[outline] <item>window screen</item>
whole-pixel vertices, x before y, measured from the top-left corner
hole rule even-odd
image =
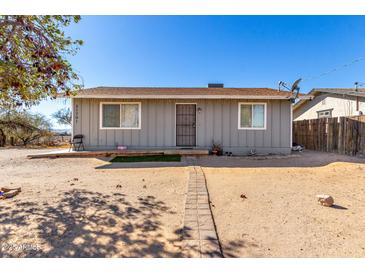
[[[257,128],[263,128],[264,126],[264,105],[253,105],[253,122],[252,127]]]
[[[138,128],[139,126],[139,105],[137,104],[122,104],[121,107],[121,127],[124,128]]]
[[[120,105],[118,104],[104,104],[102,110],[103,117],[102,118],[102,127],[120,127]]]
[[[241,129],[244,128],[244,129],[248,128],[259,129],[264,129],[265,127],[265,113],[266,109],[264,104],[240,104],[240,113],[239,117],[240,121],[239,124]]]
[[[245,105],[241,105],[241,124],[240,122],[241,127],[247,127],[247,128],[252,126],[252,105],[251,105],[243,104]]]
[[[102,103],[102,128],[109,128],[132,129],[140,129],[140,103],[122,103],[114,104]]]

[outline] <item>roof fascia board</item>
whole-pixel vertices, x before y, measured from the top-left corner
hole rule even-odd
[[[280,99],[284,100],[285,99],[290,99],[294,97],[290,96],[252,96],[234,95],[230,96],[224,95],[76,95],[70,97],[75,98],[89,98],[112,99]]]
[[[320,93],[326,93],[333,94],[354,96],[361,97],[365,97],[365,92],[360,92],[345,90],[327,90],[317,89],[313,89],[312,91]]]

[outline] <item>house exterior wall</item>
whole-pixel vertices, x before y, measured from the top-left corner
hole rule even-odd
[[[297,109],[293,111],[293,117],[294,121],[310,119],[318,119],[318,111],[328,110],[332,110],[332,117],[352,116],[357,115],[356,110],[356,97],[352,96],[344,96],[337,94],[321,93],[312,100],[305,103]],[[365,97],[359,97],[359,110],[365,113]]]
[[[253,148],[258,153],[290,153],[291,147],[291,103],[287,100],[191,100],[155,100],[151,99],[135,100],[99,99],[73,98],[73,134],[85,134],[84,144],[87,150],[115,149],[117,145],[125,145],[131,149],[148,149],[176,148],[175,104],[180,103],[196,103],[201,112],[197,111],[197,138],[197,148],[209,149],[213,141],[222,145],[224,150],[236,154],[246,154]],[[141,129],[100,129],[100,102],[141,102]],[[238,102],[267,102],[266,130],[238,130]]]

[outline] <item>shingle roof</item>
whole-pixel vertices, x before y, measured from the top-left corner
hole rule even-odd
[[[357,92],[354,88],[314,88],[306,95],[313,97],[314,97],[321,93],[328,93],[341,95],[346,96],[352,96],[365,97],[365,89],[363,88],[358,88]],[[302,100],[296,103],[293,107],[294,111],[300,107],[306,103],[306,101]]]
[[[80,98],[168,98],[214,98],[218,99],[231,98],[256,98],[279,99],[292,98],[292,93],[285,91],[281,91],[269,88],[175,88],[165,87],[161,88],[155,87],[98,87],[94,88],[89,88],[81,90],[73,97]]]
[[[317,94],[321,92],[326,93],[331,93],[343,95],[357,96],[361,97],[365,97],[365,89],[363,88],[358,88],[357,92],[354,88],[315,88],[309,93],[312,94]]]

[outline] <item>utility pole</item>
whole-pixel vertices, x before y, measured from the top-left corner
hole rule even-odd
[[[354,83],[355,87],[355,91],[357,92],[359,91],[358,88],[365,85],[365,83],[356,82]],[[356,96],[356,110],[358,113],[359,109],[359,98],[360,97]]]
[[[360,97],[356,96],[356,110],[358,113],[359,109],[359,98]],[[359,82],[355,82],[354,85],[355,83],[355,91],[358,92],[358,88]]]

